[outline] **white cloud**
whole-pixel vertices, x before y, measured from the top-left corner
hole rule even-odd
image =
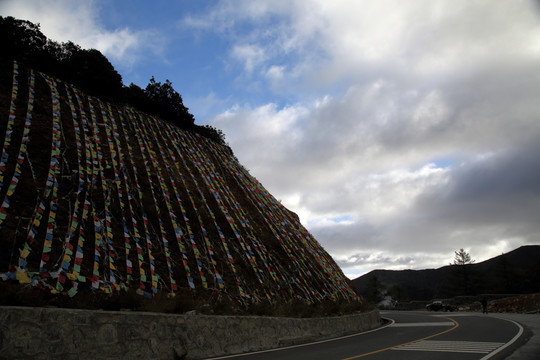
[[[278,80],[282,79],[284,75],[285,67],[283,66],[279,66],[273,65],[266,71],[266,75],[269,79],[274,80]]]
[[[413,127],[420,132],[428,131],[447,120],[450,115],[450,111],[439,93],[435,90],[425,96],[418,104],[414,110],[412,116]]]
[[[230,94],[228,98],[220,98],[216,92],[212,91],[205,96],[196,98],[184,97],[184,104],[190,104],[190,108],[192,107],[198,109],[197,119],[197,123],[202,124],[207,124],[209,118],[213,118],[217,114],[221,113],[222,110],[230,100]]]
[[[529,200],[517,195],[528,176],[538,180],[538,162],[523,154],[536,154],[535,139],[539,139],[537,96],[540,92],[540,83],[534,75],[540,55],[537,48],[540,24],[530,2],[493,3],[485,1],[421,1],[410,4],[399,1],[347,2],[299,1],[272,11],[270,16],[280,15],[272,37],[257,37],[263,30],[257,29],[242,35],[235,33],[234,40],[246,39],[262,53],[257,64],[274,90],[303,100],[279,109],[274,103],[252,106],[239,106],[216,118],[215,125],[224,129],[237,156],[267,188],[287,206],[298,213],[308,228],[350,274],[372,266],[387,268],[417,268],[446,265],[457,248],[466,246],[479,261],[538,239],[539,230],[534,217],[540,207],[538,191],[530,189]],[[345,214],[350,216],[345,224],[334,220]],[[478,157],[482,154],[492,154],[492,158]],[[264,18],[259,11],[257,20]]]
[[[279,2],[271,1],[222,1],[211,13],[196,18],[192,16],[188,19],[193,26],[203,23],[206,29],[224,29],[235,47],[248,43],[253,47],[264,48],[265,56],[264,61],[270,64],[293,54],[295,63],[289,70],[295,78],[301,77],[308,87],[317,84],[322,88],[337,81],[357,81],[381,72],[388,74],[394,72],[401,76],[415,76],[424,81],[436,81],[443,77],[454,76],[458,73],[465,74],[483,67],[487,63],[513,62],[521,57],[540,56],[540,27],[536,10],[532,2],[493,3],[486,0],[449,2],[442,0],[424,0],[408,3],[396,0],[352,2],[345,0],[329,1],[323,0],[305,0]],[[407,73],[398,74],[405,68]],[[523,37],[526,33],[527,42]]]
[[[232,50],[232,56],[237,60],[243,62],[246,73],[251,73],[256,67],[264,61],[266,56],[264,51],[261,47],[252,45],[235,45]]]
[[[314,6],[324,8],[324,12],[313,11],[307,14],[296,14],[300,17],[307,16],[312,18],[308,22],[318,22],[324,24],[324,29],[318,33],[322,36],[317,39],[331,59],[330,67],[324,64],[326,70],[334,73],[334,79],[345,76],[363,77],[366,70],[395,67],[406,68],[411,74],[424,78],[428,77],[455,76],[457,72],[469,72],[482,67],[487,63],[497,63],[519,59],[525,56],[538,56],[537,45],[539,41],[523,41],[523,34],[530,34],[534,40],[539,38],[540,26],[531,2],[509,3],[504,2],[495,4],[488,1],[463,1],[453,2],[426,0],[412,3],[390,0],[390,1],[356,2],[338,1],[327,7],[327,1],[317,1]],[[308,21],[302,18],[303,23]]]

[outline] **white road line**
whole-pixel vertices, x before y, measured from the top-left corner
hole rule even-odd
[[[522,334],[523,332],[523,327],[518,323],[512,320],[508,319],[503,319],[511,322],[515,324],[518,328],[519,329],[517,334],[509,341],[494,351],[485,356],[481,359],[479,360],[487,360],[514,343]]]
[[[505,343],[495,342],[483,342],[461,341],[445,341],[425,340],[392,349],[393,350],[422,351],[445,352],[470,353],[487,354],[501,347]]]
[[[283,350],[285,350],[302,347],[309,346],[322,343],[330,342],[339,340],[362,335],[381,330],[393,325],[396,322],[392,319],[389,319],[382,317],[380,318],[390,322],[389,323],[380,327],[365,331],[349,335],[312,342],[289,346],[257,351],[246,353],[234,354],[216,357],[208,358],[205,360],[216,360],[227,359],[237,357],[248,356],[252,355],[265,353],[270,352],[277,352]]]
[[[436,326],[453,326],[456,324],[453,322],[421,322],[417,323],[396,323],[390,326],[393,327],[415,327]]]

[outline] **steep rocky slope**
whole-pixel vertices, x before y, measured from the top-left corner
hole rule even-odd
[[[218,294],[240,303],[303,301],[309,303],[325,302],[359,302],[359,298],[342,272],[330,256],[300,223],[298,217],[284,207],[239,163],[230,150],[198,135],[180,130],[168,123],[125,106],[88,96],[71,85],[18,64],[4,61],[0,65],[0,139],[3,143],[0,164],[0,274],[5,283],[20,284],[71,297],[79,297],[98,293],[113,294],[134,291],[149,298],[166,292],[171,295],[202,294],[208,303]]]

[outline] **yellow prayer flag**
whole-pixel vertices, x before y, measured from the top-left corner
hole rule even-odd
[[[16,273],[16,278],[20,283],[27,284],[31,283],[31,279],[29,278],[27,273],[19,271],[19,272]]]
[[[21,253],[20,257],[24,259],[29,255],[30,251],[26,248],[24,248]]]

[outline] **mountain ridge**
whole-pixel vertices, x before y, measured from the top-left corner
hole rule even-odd
[[[478,293],[512,293],[519,294],[523,293],[540,292],[540,245],[525,245],[509,252],[481,262],[467,265],[470,269]],[[434,298],[450,297],[458,295],[471,295],[459,293],[454,287],[460,285],[456,275],[452,273],[456,265],[447,265],[434,269],[410,270],[374,270],[351,281],[362,294],[369,293],[369,283],[375,276],[385,290],[398,289],[401,293],[404,300],[430,300]]]

